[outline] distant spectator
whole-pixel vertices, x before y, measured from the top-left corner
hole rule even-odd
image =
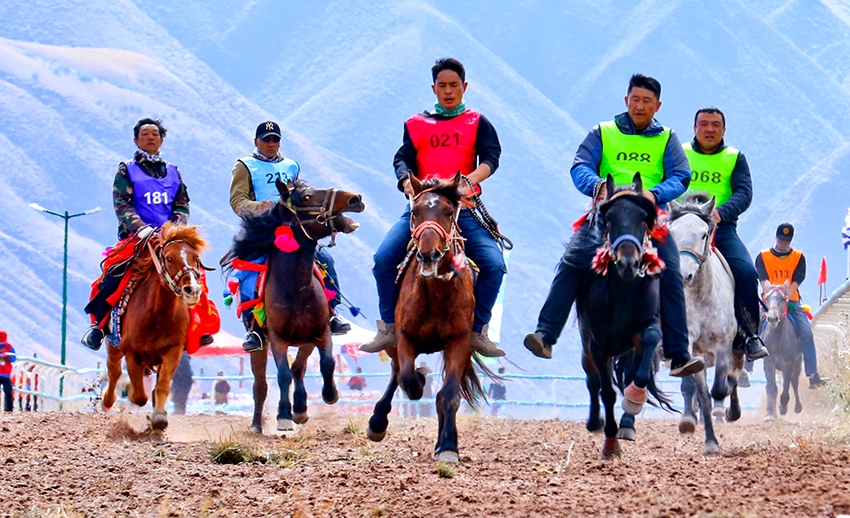
[[[228,382],[223,379],[218,380],[214,387],[214,396],[216,405],[227,404],[228,402],[228,395],[231,388]],[[223,371],[218,371],[218,377],[223,377],[224,375]]]
[[[348,384],[349,389],[355,391],[361,392],[366,386],[366,379],[362,376],[354,376],[349,379]],[[357,367],[356,374],[361,374],[363,368]]]
[[[4,331],[0,331],[0,386],[4,393],[4,410],[10,413],[13,409],[13,395],[11,378],[12,366],[11,364],[16,361],[16,354],[11,344],[7,342],[7,333]]]
[[[503,380],[497,379],[492,382],[489,388],[488,396],[495,401],[491,406],[491,416],[498,416],[502,404],[498,401],[503,401],[507,399],[506,394],[506,386]],[[499,375],[505,374],[505,367],[500,367],[498,371]]]

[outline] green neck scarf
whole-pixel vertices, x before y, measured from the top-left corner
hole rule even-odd
[[[453,109],[449,110],[446,109],[438,102],[435,103],[435,113],[440,116],[444,117],[449,118],[455,117],[465,112],[467,108],[464,100],[458,106]]]

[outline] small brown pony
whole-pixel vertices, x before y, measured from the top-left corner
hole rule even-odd
[[[380,441],[385,437],[394,394],[399,384],[412,401],[422,397],[426,374],[414,368],[417,355],[443,351],[444,385],[438,394],[436,403],[439,420],[438,438],[435,450],[435,460],[442,462],[458,462],[456,415],[461,396],[474,406],[484,392],[472,366],[472,356],[469,346],[472,330],[475,304],[471,270],[466,264],[457,223],[461,200],[459,189],[461,178],[459,173],[452,181],[429,180],[422,184],[411,175],[411,183],[415,194],[411,212],[411,229],[417,252],[402,280],[395,314],[397,346],[385,350],[392,360],[392,376],[384,394],[376,405],[366,435],[373,441]],[[490,377],[496,376],[478,361],[479,368]]]
[[[333,377],[334,366],[328,302],[322,284],[314,273],[316,241],[337,232],[350,233],[357,228],[342,212],[362,212],[365,207],[359,194],[332,189],[317,189],[300,180],[291,188],[278,179],[276,183],[281,198],[269,212],[243,217],[242,232],[235,237],[233,246],[221,261],[225,275],[230,271],[229,262],[234,258],[249,260],[268,255],[268,276],[265,287],[264,302],[268,340],[278,371],[280,394],[277,416],[277,430],[292,431],[295,425],[307,422],[307,394],[304,382],[307,360],[316,346],[320,353],[320,369],[323,379],[322,399],[328,404],[336,403],[338,394]],[[266,374],[268,352],[265,348],[250,355],[254,379],[253,395],[255,404],[251,432],[262,433],[262,412],[268,389]],[[275,246],[276,232],[286,226],[298,248],[287,253]],[[298,347],[297,356],[290,369],[287,352],[289,346]],[[295,386],[292,405],[289,396],[290,385],[294,378]]]
[[[148,399],[143,386],[143,377],[153,371],[157,373],[156,385],[152,392],[153,412],[151,419],[152,440],[164,441],[164,431],[168,423],[164,407],[170,391],[170,383],[185,346],[190,320],[189,308],[199,303],[203,288],[200,257],[207,245],[195,226],[178,227],[166,222],[160,233],[148,242],[148,254],[142,253],[136,260],[132,270],[136,286],[129,300],[122,324],[123,330],[119,347],[109,346],[107,362],[109,382],[103,397],[103,408],[109,410],[115,402],[115,388],[121,373],[122,358],[126,359],[127,371],[131,382],[128,391],[130,402],[143,407]]]

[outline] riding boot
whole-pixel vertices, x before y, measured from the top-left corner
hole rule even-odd
[[[499,347],[489,339],[488,334],[489,325],[485,325],[480,332],[473,332],[471,336],[470,345],[470,350],[486,357],[500,357],[506,355],[505,351]]]
[[[264,341],[262,335],[262,331],[256,323],[256,321],[251,311],[247,311],[243,313],[243,322],[246,328],[247,332],[243,339],[243,348],[244,352],[249,353],[260,351],[264,348]]]
[[[331,331],[333,335],[343,335],[351,330],[351,325],[343,320],[340,316],[333,314],[330,319],[330,325]]]
[[[102,329],[95,324],[88,328],[81,339],[81,343],[85,346],[94,351],[98,351],[100,348],[105,335]]]
[[[370,341],[360,345],[360,350],[364,352],[375,353],[383,350],[389,347],[394,347],[397,345],[396,340],[395,327],[394,323],[387,324],[381,320],[377,320],[377,325],[378,331],[375,337]]]
[[[753,361],[767,357],[769,353],[757,332],[757,327],[750,313],[739,298],[735,296],[735,302],[734,309],[740,332],[747,337],[744,346],[748,360]],[[740,348],[740,340],[736,340],[732,348]]]

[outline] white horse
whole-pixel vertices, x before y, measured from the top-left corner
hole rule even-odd
[[[683,378],[681,386],[685,407],[679,426],[680,433],[693,433],[697,419],[694,407],[694,395],[696,394],[705,429],[704,453],[715,453],[720,450],[711,419],[712,413],[721,423],[724,416],[730,421],[740,419],[741,411],[737,391],[737,380],[743,366],[743,354],[732,354],[733,342],[738,331],[734,307],[734,280],[721,254],[713,248],[715,224],[711,216],[717,201],[701,193],[687,195],[682,203],[670,202],[671,216],[670,230],[680,250],[680,268],[684,283],[689,341],[692,354],[702,356],[707,367],[715,366],[715,375],[711,395],[714,400],[714,410],[711,409],[705,371]],[[724,399],[731,394],[729,409],[724,410]]]

